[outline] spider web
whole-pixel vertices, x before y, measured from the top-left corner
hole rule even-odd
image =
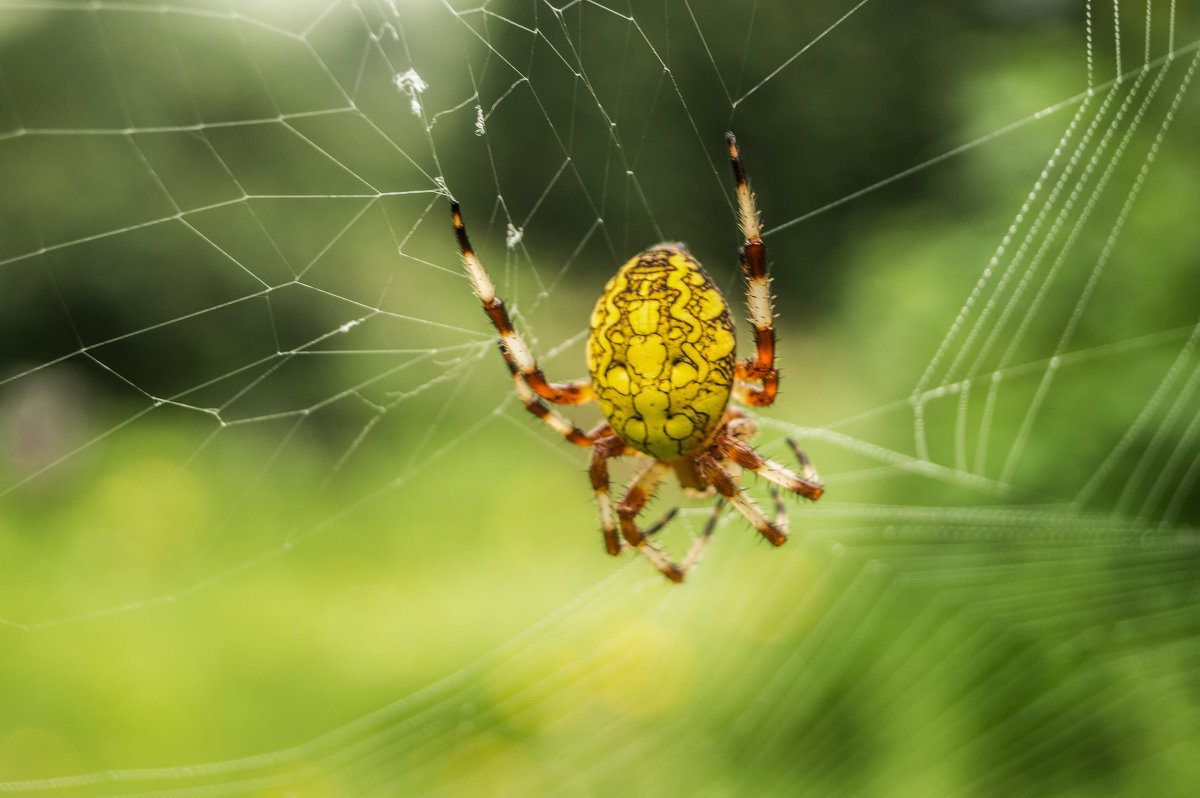
[[[105,2],[7,2],[0,11],[0,426],[0,792],[61,795],[492,794],[1191,794],[1197,783],[1196,515],[1200,514],[1200,364],[1195,75],[1200,48],[1195,6],[1175,3],[980,4],[954,11],[875,2],[709,3]],[[615,266],[654,241],[683,239],[740,305],[735,212],[721,135],[737,132],[773,257],[782,375],[781,400],[758,414],[760,451],[784,461],[788,435],[801,442],[828,484],[820,503],[790,505],[793,542],[775,551],[728,513],[687,585],[670,586],[644,562],[603,556],[583,453],[531,418],[518,401],[454,251],[447,195],[461,201],[477,250],[548,374],[557,381],[582,377],[587,311]],[[704,525],[712,506],[665,489],[649,511],[684,508],[663,543],[679,553]]]

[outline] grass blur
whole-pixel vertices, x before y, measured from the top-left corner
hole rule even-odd
[[[443,8],[250,3],[239,20],[202,6],[0,9],[0,630],[0,791],[70,795],[199,790],[238,795],[1019,795],[1189,795],[1196,789],[1196,629],[1193,353],[1197,291],[1195,87],[1187,92],[1144,180],[1138,174],[1195,49],[1179,28],[1170,81],[1132,126],[1153,74],[1123,112],[1116,88],[1076,171],[1094,175],[1074,202],[1053,205],[1010,289],[1043,244],[1049,252],[1017,298],[1000,301],[956,377],[930,381],[917,425],[911,395],[1080,103],[1085,86],[1083,24],[1073,9],[978,5],[962,10],[865,7],[792,64],[787,60],[853,5],[758,3],[754,25],[715,2],[620,14],[510,2],[458,17]],[[615,265],[654,240],[684,239],[738,306],[737,238],[720,135],[735,129],[768,228],[779,317],[781,400],[760,415],[762,452],[786,460],[785,435],[797,435],[829,485],[819,505],[789,504],[794,541],[774,551],[728,513],[694,578],[676,589],[641,562],[604,556],[582,451],[564,444],[521,408],[457,260],[438,178],[462,201],[475,245],[553,380],[582,377],[586,313]],[[665,487],[647,516],[684,506],[663,544],[681,553],[712,506]],[[853,193],[983,136],[987,141],[844,203]],[[1125,69],[1142,41],[1144,18],[1123,8]],[[1055,348],[1084,291],[1090,299],[1065,352]],[[410,97],[392,79],[411,65],[429,85]],[[1072,97],[1059,111],[998,136],[1009,124]],[[1095,74],[1108,81],[1116,57],[1096,45]],[[1150,20],[1158,56],[1171,22],[1165,11]],[[1060,250],[1082,207],[1091,215],[1070,250]],[[593,407],[569,412],[590,427]]]

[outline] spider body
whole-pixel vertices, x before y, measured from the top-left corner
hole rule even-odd
[[[593,449],[589,471],[607,552],[615,556],[630,547],[645,555],[668,579],[679,583],[696,563],[710,538],[723,503],[728,502],[774,546],[787,541],[787,517],[775,486],[816,501],[824,493],[817,474],[795,443],[788,441],[801,465],[801,474],[759,455],[748,443],[756,426],[731,400],[756,407],[773,403],[778,387],[772,305],[758,212],[747,183],[734,137],[727,133],[726,142],[736,182],[739,223],[744,239],[740,254],[754,336],[755,358],[736,360],[734,326],[728,306],[710,276],[681,244],[664,242],[629,259],[606,286],[591,315],[587,355],[589,379],[566,383],[548,382],[510,318],[469,241],[458,204],[452,202],[452,216],[464,267],[484,310],[500,335],[501,351],[512,376],[515,390],[527,409],[572,443]],[[720,497],[710,519],[681,562],[676,563],[650,538],[673,518],[675,509],[645,529],[637,521],[662,479],[672,471],[686,490]],[[615,505],[610,494],[608,461],[625,455],[650,458]],[[771,482],[775,505],[775,519],[770,521],[737,484],[744,468]],[[587,403],[595,399],[607,421],[589,431],[582,430],[550,405]]]
[[[634,449],[657,459],[669,461],[690,455],[706,445],[720,425],[733,388],[735,376],[735,330],[727,304],[711,278],[680,244],[660,244],[630,259],[607,284],[592,313],[587,365],[600,409],[617,436]]]

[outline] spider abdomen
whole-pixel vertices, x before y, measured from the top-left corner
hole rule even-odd
[[[660,244],[630,259],[607,284],[592,313],[588,352],[588,366],[599,406],[615,433],[634,448],[660,460],[672,460],[692,454],[706,444],[719,426],[732,391],[735,371],[735,328],[725,300],[704,268],[679,244]]]

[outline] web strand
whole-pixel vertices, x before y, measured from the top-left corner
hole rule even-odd
[[[388,0],[205,4],[23,1],[0,8],[0,317],[7,326],[0,358],[0,681],[14,687],[0,715],[0,794],[231,795],[274,793],[373,795],[811,793],[818,794],[1089,792],[1105,781],[1137,794],[1200,778],[1178,752],[1195,749],[1197,486],[1200,481],[1200,312],[1195,303],[1194,147],[1200,30],[1172,1],[928,12],[856,0],[793,9],[774,4],[560,2],[403,4]],[[721,139],[733,127],[755,183],[774,294],[755,298],[780,334],[780,401],[754,417],[764,458],[795,464],[787,439],[802,441],[828,484],[821,504],[787,506],[792,539],[777,550],[699,491],[664,484],[648,511],[676,519],[656,534],[699,559],[679,590],[639,560],[605,556],[582,451],[527,417],[459,260],[448,207],[462,202],[475,247],[525,346],[555,381],[587,378],[588,315],[614,269],[647,245],[681,240],[723,286],[738,286],[739,217]],[[595,408],[563,407],[563,424],[594,428]],[[738,484],[764,507],[770,487],[747,470]],[[613,481],[634,479],[634,467],[614,462]]]

